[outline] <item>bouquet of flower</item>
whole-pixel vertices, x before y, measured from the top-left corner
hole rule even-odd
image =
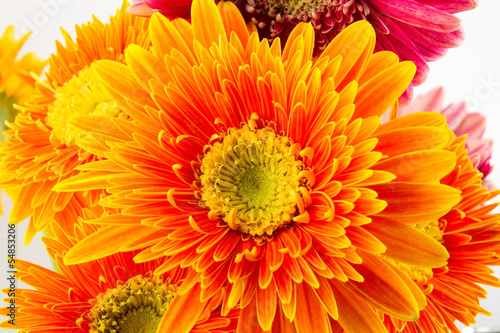
[[[57,43],[57,51],[45,63],[30,53],[20,60],[17,55],[28,35],[17,41],[9,27],[0,41],[0,107],[6,130],[0,148],[0,187],[6,189],[15,203],[9,214],[9,228],[28,223],[24,241],[28,243],[40,232],[55,269],[22,260],[9,250],[7,259],[11,272],[1,327],[22,332],[193,333],[282,333],[422,333],[460,332],[456,323],[473,324],[478,314],[489,314],[478,302],[487,295],[479,284],[500,287],[489,266],[500,265],[500,216],[493,211],[499,204],[493,200],[500,192],[489,179],[492,141],[483,138],[486,122],[481,114],[468,112],[465,102],[443,107],[442,88],[413,99],[413,87],[425,82],[430,63],[461,43],[465,35],[455,13],[475,8],[478,1],[382,0],[133,0],[124,4],[108,22],[94,21],[76,27],[76,39],[63,31],[64,41]],[[26,289],[15,288],[17,280],[31,286]]]

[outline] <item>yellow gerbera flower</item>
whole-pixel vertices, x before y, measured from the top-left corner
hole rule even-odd
[[[35,80],[31,77],[30,72],[39,75],[47,63],[40,60],[34,53],[29,53],[18,59],[19,52],[28,38],[30,34],[27,34],[18,40],[15,40],[14,30],[14,26],[9,26],[4,32],[3,36],[0,39],[0,136],[0,142],[5,140],[4,132],[7,128],[6,121],[13,122],[18,111],[14,109],[14,104],[19,104],[28,99],[35,89]],[[17,187],[4,188],[9,195],[14,199],[18,193]],[[0,215],[2,212],[1,201],[0,203]]]
[[[0,315],[9,317],[0,324],[0,328],[17,330],[21,333],[34,332],[108,333],[112,332],[133,333],[155,333],[163,317],[170,315],[169,306],[177,301],[178,286],[189,271],[178,268],[161,275],[152,275],[153,271],[163,263],[163,258],[137,265],[132,259],[137,252],[120,253],[89,263],[67,266],[63,263],[63,259],[69,249],[80,239],[96,231],[96,227],[75,223],[75,236],[68,235],[55,224],[54,229],[54,238],[44,238],[47,249],[60,271],[59,273],[29,262],[16,259],[17,278],[34,289],[17,288],[15,292],[4,290],[9,296],[7,302],[18,307],[14,310],[8,306],[0,309]],[[221,290],[198,311],[194,309],[187,312],[192,323],[192,333],[235,332],[239,310],[232,311],[227,317],[221,317],[221,304],[225,290]]]
[[[100,159],[90,151],[84,151],[78,147],[77,142],[82,135],[81,126],[93,122],[108,123],[110,117],[122,117],[120,110],[110,94],[104,90],[91,66],[96,60],[105,59],[124,61],[123,52],[129,44],[134,43],[147,48],[151,44],[147,33],[148,19],[134,17],[126,13],[127,2],[107,24],[103,24],[96,18],[90,23],[77,28],[76,42],[64,31],[65,46],[57,42],[57,53],[49,59],[50,67],[46,74],[47,80],[38,80],[36,93],[23,105],[14,123],[10,124],[11,130],[7,132],[8,137],[0,152],[4,155],[0,166],[2,185],[21,185],[19,197],[16,201],[10,215],[10,223],[18,223],[31,216],[30,226],[25,238],[27,242],[38,232],[47,228],[50,222],[54,220],[69,233],[73,230],[72,224],[81,213],[83,207],[93,206],[101,197],[103,191],[97,191],[57,194],[51,190],[55,184],[79,172],[75,168],[88,162]]]
[[[183,19],[171,21],[154,14],[150,24],[152,51],[131,45],[125,52],[126,65],[111,61],[99,61],[90,68],[98,74],[129,118],[86,127],[91,135],[79,145],[109,159],[84,165],[85,172],[59,183],[53,190],[62,192],[107,190],[110,194],[99,203],[105,207],[120,209],[120,213],[88,221],[107,226],[77,244],[65,257],[66,264],[79,264],[121,251],[145,249],[134,259],[141,263],[165,256],[169,258],[156,271],[157,275],[179,266],[193,268],[178,292],[194,310],[227,285],[222,314],[239,305],[242,309],[237,332],[331,332],[330,318],[350,332],[386,332],[385,326],[371,306],[402,320],[417,320],[426,303],[424,294],[412,280],[379,256],[393,244],[384,244],[365,228],[372,225],[376,230],[394,225],[401,233],[393,234],[398,243],[411,243],[400,255],[407,262],[430,269],[445,266],[449,254],[441,244],[410,225],[429,222],[444,214],[460,201],[460,191],[438,182],[455,167],[456,155],[443,149],[455,138],[438,113],[417,113],[381,125],[379,116],[396,103],[416,73],[414,63],[400,62],[395,54],[386,51],[374,54],[375,32],[367,21],[354,23],[333,40],[318,59],[313,59],[314,29],[310,24],[298,24],[282,50],[279,39],[259,41],[257,33],[250,33],[234,4],[222,1],[216,6],[212,0],[196,0],[192,8],[192,25]],[[166,318],[160,331],[190,332],[182,307],[170,307],[180,315]],[[413,169],[401,177],[396,175],[409,164]]]
[[[30,74],[32,72],[39,75],[47,63],[40,60],[34,53],[29,53],[18,59],[19,52],[28,38],[30,34],[27,34],[18,40],[15,40],[14,30],[14,26],[8,26],[0,40],[0,119],[2,131],[0,134],[0,141],[4,140],[5,121],[13,122],[17,111],[13,107],[15,103],[22,103],[28,99],[35,90],[35,81]]]

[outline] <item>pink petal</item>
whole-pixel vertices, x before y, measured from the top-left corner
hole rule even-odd
[[[451,104],[445,108],[441,111],[441,114],[447,118],[448,122],[449,128],[454,131],[459,127],[463,120],[467,115],[466,103],[464,102],[460,102],[462,103],[455,104]]]
[[[422,96],[418,96],[410,106],[406,107],[400,109],[398,114],[402,116],[403,115],[419,112],[427,112],[431,111],[438,112],[441,110],[444,97],[444,89],[441,87],[432,90],[428,93]]]
[[[450,32],[454,31],[460,27],[461,23],[460,19],[446,12],[418,2],[409,0],[400,0],[396,1],[392,0],[370,0],[370,2],[377,10],[385,15],[394,19],[420,28],[441,32]]]
[[[484,134],[486,127],[486,118],[482,115],[478,113],[468,113],[465,117],[461,123],[454,131],[457,136],[462,136],[460,135],[468,134],[472,138],[480,138]]]
[[[435,8],[446,12],[451,14],[469,10],[476,8],[480,0],[452,0],[454,1],[446,0],[419,0],[420,3],[431,6]]]

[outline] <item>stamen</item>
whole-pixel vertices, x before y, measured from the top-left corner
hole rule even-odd
[[[96,73],[90,68],[84,68],[78,75],[74,77],[62,86],[56,89],[55,98],[54,102],[49,107],[47,117],[47,124],[51,127],[54,134],[59,140],[69,146],[74,145],[75,141],[82,137],[84,134],[72,125],[70,121],[73,116],[92,115],[107,117],[115,117],[120,113],[120,109],[111,96],[106,90],[100,81]]]
[[[199,205],[209,209],[209,219],[216,217],[225,221],[232,230],[239,230],[243,233],[258,237],[263,236],[271,236],[276,231],[294,222],[299,223],[308,221],[307,217],[301,215],[305,212],[306,202],[310,204],[310,196],[303,199],[304,193],[307,189],[301,187],[314,185],[315,177],[311,170],[306,170],[300,152],[300,145],[283,136],[277,135],[274,129],[270,127],[259,129],[254,118],[240,129],[230,129],[229,133],[220,136],[219,141],[205,147],[205,154],[201,162],[200,175],[202,198]],[[301,216],[294,220],[295,215]]]
[[[176,295],[178,288],[177,286],[164,281],[163,278],[157,276],[150,278],[140,276],[136,276],[125,283],[107,291],[97,297],[94,305],[90,312],[89,316],[92,321],[90,325],[90,332],[95,332],[112,333],[116,332],[123,333],[155,333],[160,323],[163,316]]]

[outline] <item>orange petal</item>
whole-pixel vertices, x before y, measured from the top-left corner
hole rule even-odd
[[[335,300],[334,294],[326,278],[322,276],[318,276],[319,284],[320,285],[318,289],[313,289],[316,295],[323,305],[331,317],[336,320],[338,319],[338,311],[337,304]]]
[[[363,263],[355,267],[358,272],[365,278],[362,283],[349,281],[349,285],[359,292],[369,303],[388,314],[396,317],[400,319],[413,321],[419,319],[419,306],[413,294],[402,279],[397,275],[385,261],[377,256],[359,251],[359,256],[363,259]]]
[[[376,164],[373,168],[376,169],[390,172],[397,176],[396,181],[405,181],[419,183],[432,182],[437,181],[452,171],[456,164],[456,154],[448,151],[434,150],[421,150],[407,153],[386,159]]]
[[[386,184],[371,186],[371,189],[377,192],[379,199],[386,201],[388,205],[385,210],[376,215],[383,216],[401,220],[406,224],[423,222],[438,218],[447,213],[450,209],[461,201],[460,191],[449,186],[437,184],[423,184],[413,183],[394,182]]]
[[[67,265],[79,264],[108,256],[113,254],[119,252],[121,247],[139,238],[145,237],[157,230],[155,228],[133,225],[135,226],[116,226],[112,225],[101,229],[76,244],[73,248],[68,251],[64,258],[64,263]],[[117,238],[120,241],[112,241]]]
[[[163,60],[165,56],[171,54],[172,49],[178,50],[188,61],[192,65],[196,63],[194,55],[189,44],[191,42],[189,37],[192,37],[192,26],[183,19],[177,19],[171,22],[167,18],[160,14],[154,14],[150,22],[150,34],[153,47],[153,54],[159,59]]]
[[[370,233],[371,232],[366,231],[364,227],[359,227],[355,226],[353,227],[346,228],[346,235],[349,239],[351,241],[352,245],[359,249],[363,250],[370,253],[378,254],[386,252],[386,247],[383,242]]]
[[[451,131],[437,127],[423,126],[417,126],[410,128],[400,128],[378,134],[377,137],[379,141],[375,149],[376,150],[390,157],[418,150],[426,150],[441,149],[449,143]]]
[[[257,316],[256,297],[253,297],[251,301],[247,306],[242,309],[240,313],[240,319],[238,320],[237,333],[262,333],[266,332],[261,328]],[[170,332],[169,330],[164,332]]]
[[[155,105],[150,96],[135,79],[131,73],[130,68],[118,62],[107,60],[100,60],[92,63],[92,68],[106,85],[109,91],[119,95],[121,98],[134,97],[134,101],[142,105],[147,105],[154,107]]]
[[[125,56],[126,62],[132,74],[136,80],[146,91],[150,92],[151,90],[149,82],[152,78],[160,82],[167,82],[171,81],[170,76],[167,72],[163,59],[160,60],[152,54],[138,45],[132,44],[125,49]]]
[[[199,41],[205,48],[209,48],[214,43],[219,44],[219,38],[223,38],[226,39],[226,33],[224,27],[224,25],[216,5],[213,0],[194,0],[191,9],[191,18],[195,40]]]
[[[396,260],[408,264],[433,268],[437,268],[446,265],[449,255],[445,247],[438,242],[436,240],[411,226],[402,224],[388,219],[381,219],[373,216],[372,223],[364,226],[365,229],[379,239],[388,249],[383,255]]]
[[[380,116],[386,112],[396,101],[406,89],[411,82],[416,72],[416,66],[411,62],[401,62],[386,69],[375,76],[359,87],[357,96],[355,100],[356,109],[353,118],[361,117],[366,118],[370,116]]]
[[[334,79],[337,84],[340,84],[348,75],[352,70],[357,75],[351,76],[350,81],[355,80],[359,72],[359,68],[365,68],[365,64],[357,64],[358,60],[361,59],[365,61],[369,60],[362,56],[364,53],[371,53],[373,49],[373,44],[375,40],[375,32],[373,28],[368,22],[362,20],[351,24],[333,39],[331,43],[324,50],[318,60],[321,60],[325,57],[332,59],[339,55],[343,58],[339,69]],[[346,85],[347,84],[343,84],[342,87]]]
[[[104,189],[108,188],[110,185],[109,180],[111,176],[109,172],[97,171],[88,171],[90,172],[80,173],[73,177],[65,180],[61,182],[54,186],[53,191],[60,192],[70,192],[91,190]]]
[[[326,333],[331,332],[329,318],[325,309],[315,294],[312,287],[305,283],[296,285],[297,298],[296,311],[294,321],[297,332],[324,332]]]
[[[286,44],[284,48],[282,57],[283,61],[290,60],[298,54],[298,52],[302,52],[301,57],[301,61],[300,65],[301,69],[306,62],[311,60],[313,52],[314,46],[314,30],[312,25],[303,22],[300,23],[293,29],[288,38],[288,42]]]
[[[201,287],[198,283],[187,293],[183,295],[176,295],[173,301],[169,306],[166,313],[165,313],[159,326],[156,332],[166,332],[189,333],[196,323],[205,309],[207,301],[203,302],[200,301]]]
[[[266,289],[262,289],[258,286],[256,293],[256,297],[257,317],[261,327],[266,331],[270,330],[276,313],[276,300],[277,298],[275,285],[272,282]]]
[[[225,30],[227,34],[227,39],[230,40],[230,35],[233,31],[237,35],[241,43],[244,47],[248,44],[249,32],[244,19],[241,14],[240,10],[233,3],[229,1],[220,1],[217,6],[220,13]]]
[[[359,85],[363,85],[363,84],[374,76],[386,69],[398,63],[400,58],[394,53],[389,51],[381,51],[373,54],[367,67],[363,73],[362,77],[358,81]]]
[[[383,124],[375,131],[373,136],[377,136],[379,134],[396,129],[403,128],[407,128],[417,126],[424,126],[439,127],[445,129],[447,128],[447,121],[445,117],[439,113],[435,112],[419,112],[399,117],[384,124]]]
[[[33,211],[32,206],[32,198],[34,194],[38,192],[40,186],[51,186],[51,184],[47,184],[44,182],[42,183],[32,183],[22,188],[16,201],[15,201],[9,217],[9,223],[14,224],[20,223],[31,215]]]
[[[346,332],[365,333],[387,333],[387,330],[376,313],[368,304],[358,297],[356,293],[347,288],[345,284],[333,279],[331,285],[337,300],[339,312],[338,322]]]

